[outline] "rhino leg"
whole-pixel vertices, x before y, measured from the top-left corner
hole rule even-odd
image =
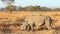
[[[34,31],[34,25],[33,24],[29,25],[31,26],[32,31]]]
[[[26,29],[26,24],[24,27],[22,24],[21,29],[21,30],[25,31]]]
[[[29,31],[31,26],[30,25],[29,23],[26,27],[26,30]]]
[[[21,25],[21,29],[25,31],[26,29],[27,31],[27,27],[28,23],[24,22],[22,26]]]

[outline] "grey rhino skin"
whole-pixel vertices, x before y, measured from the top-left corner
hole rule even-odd
[[[28,31],[30,26],[33,31],[34,29],[34,25],[33,27],[34,23],[37,29],[40,28],[41,28],[42,25],[45,25],[47,29],[48,27],[48,30],[52,28],[51,25],[52,21],[51,17],[42,15],[28,15],[30,16],[26,16],[25,20],[24,18],[25,22],[23,25],[25,31],[27,29]]]

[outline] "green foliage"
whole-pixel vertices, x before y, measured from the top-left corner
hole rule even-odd
[[[10,5],[12,5],[12,2],[13,4],[15,0],[0,0],[4,3]]]
[[[15,11],[17,9],[15,8],[17,7],[8,5],[6,8],[7,11]]]
[[[7,10],[9,11],[13,8],[11,6],[7,6],[6,9]]]
[[[55,8],[55,11],[58,11],[56,10],[60,11],[60,8]]]
[[[39,11],[41,9],[40,6],[28,6],[24,8],[28,11]]]
[[[35,6],[35,10],[37,11],[42,9],[41,8],[40,6]]]
[[[9,5],[6,7],[6,10],[11,11],[13,9],[12,6],[12,2],[13,4],[15,0],[0,0],[4,3]]]
[[[50,11],[52,9],[45,7],[36,6],[32,6],[22,7],[18,7],[18,9],[16,9],[17,7],[12,5],[11,7],[10,5],[6,7],[6,10],[10,11],[11,10],[17,11],[15,10],[24,11]]]
[[[24,11],[60,11],[60,8],[51,9],[51,8],[44,7],[36,6],[32,6],[20,7],[17,9],[18,8],[15,8],[19,6],[14,6],[13,4],[15,0],[0,0],[5,4],[7,4],[6,10],[9,11],[17,11],[15,10]],[[2,10],[3,10],[3,9],[2,8]]]

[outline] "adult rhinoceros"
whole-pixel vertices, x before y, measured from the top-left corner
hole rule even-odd
[[[51,29],[51,25],[52,21],[50,17],[49,16],[39,15],[28,15],[30,16],[26,16],[25,21],[24,25],[23,23],[24,26],[23,26],[25,30],[27,27],[27,26],[31,26],[31,29],[34,30],[34,25],[33,27],[34,23],[36,28],[41,28],[41,26],[45,25],[47,27],[45,28]],[[29,30],[29,27],[28,28]]]

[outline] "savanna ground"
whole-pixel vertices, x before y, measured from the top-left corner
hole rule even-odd
[[[21,19],[26,18],[24,17],[32,14],[37,15],[47,15],[51,17],[52,19],[57,20],[58,20],[53,26],[53,28],[55,28],[60,26],[60,12],[56,11],[58,12],[39,12],[41,11],[34,12],[22,11],[18,12],[20,11],[16,12],[12,11],[14,12],[0,12],[0,24],[4,21],[10,20],[15,21],[19,19]],[[0,34],[60,34],[60,30],[59,32],[60,28],[59,30],[51,29],[52,30],[47,30],[35,31],[34,32],[30,31],[29,32],[27,31],[21,31],[13,30],[15,31],[17,32],[11,33],[4,33],[0,32]],[[14,28],[12,29],[16,29],[18,28]],[[7,18],[9,19],[4,19]],[[14,22],[13,21],[13,23],[14,23]],[[12,28],[12,27],[11,26],[11,28]]]

